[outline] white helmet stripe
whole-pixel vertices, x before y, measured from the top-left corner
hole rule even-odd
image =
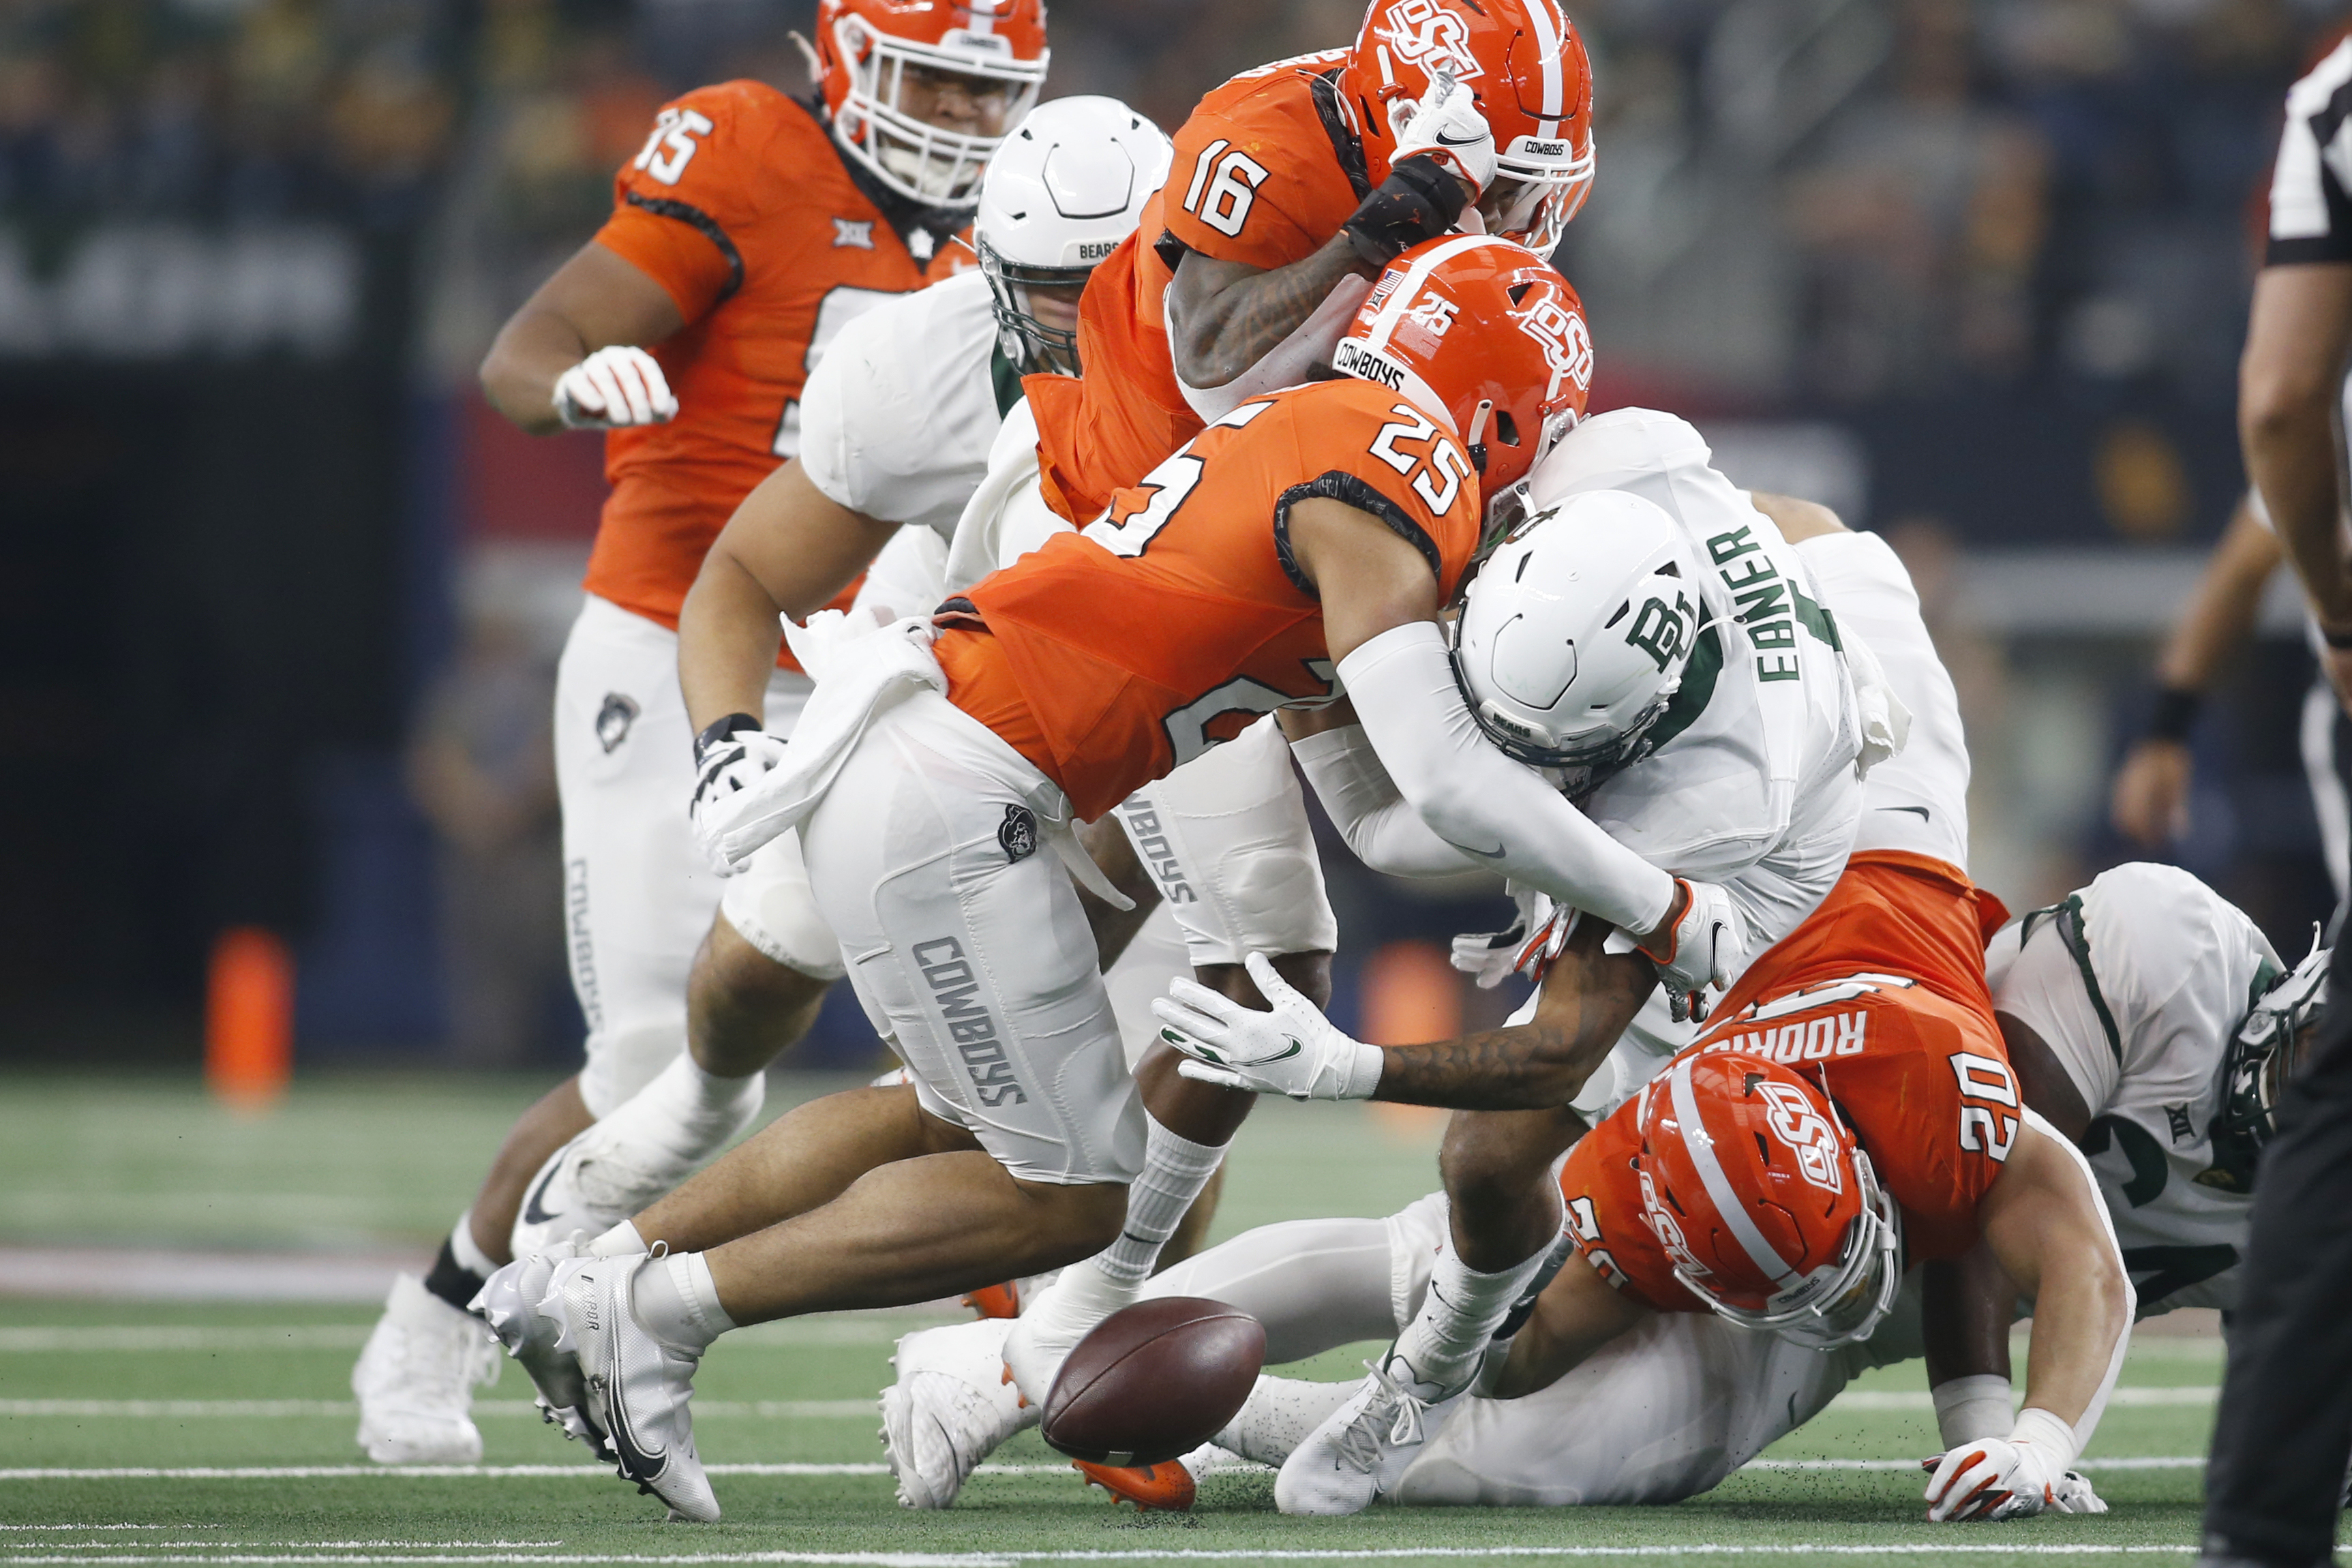
[[[1423,284],[1436,267],[1465,250],[1480,247],[1507,243],[1490,236],[1456,236],[1422,255],[1410,268],[1376,314],[1370,334],[1365,341],[1371,348],[1385,350],[1397,324],[1416,301]]]
[[[1568,112],[1563,100],[1564,85],[1562,79],[1562,34],[1555,23],[1554,0],[1528,0],[1528,10],[1535,32],[1542,74],[1541,117],[1555,122]],[[1557,135],[1556,123],[1545,134]]]
[[[1784,1290],[1801,1281],[1801,1277],[1786,1263],[1755,1226],[1713,1152],[1712,1142],[1700,1118],[1691,1081],[1693,1058],[1685,1055],[1670,1071],[1670,1094],[1685,1150],[1698,1172],[1708,1196],[1749,1259],[1760,1270],[1775,1280],[1777,1289]]]

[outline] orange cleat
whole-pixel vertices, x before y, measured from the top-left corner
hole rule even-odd
[[[1131,1503],[1140,1510],[1186,1511],[1192,1508],[1197,1498],[1194,1478],[1180,1463],[1170,1461],[1150,1466],[1117,1467],[1074,1459],[1073,1466],[1090,1485],[1099,1486],[1111,1493],[1115,1507],[1119,1500]]]
[[[974,1311],[980,1320],[1018,1318],[1020,1310],[1019,1280],[1008,1280],[999,1284],[982,1288],[961,1298],[961,1304]]]

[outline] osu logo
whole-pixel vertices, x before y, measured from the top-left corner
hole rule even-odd
[[[1766,1122],[1775,1136],[1795,1154],[1800,1173],[1807,1182],[1833,1194],[1843,1191],[1843,1180],[1836,1131],[1797,1085],[1767,1081],[1757,1083],[1756,1089],[1770,1105]]]
[[[1559,397],[1563,381],[1570,383],[1580,391],[1589,392],[1594,367],[1594,351],[1588,325],[1580,313],[1556,298],[1539,298],[1525,313],[1513,313],[1520,331],[1542,346],[1551,373],[1546,401]]]
[[[1649,1172],[1641,1171],[1639,1180],[1645,1221],[1657,1237],[1662,1248],[1680,1271],[1693,1278],[1706,1278],[1711,1273],[1691,1251],[1678,1224],[1667,1205],[1659,1199]]]
[[[1468,43],[1466,26],[1460,16],[1433,0],[1396,0],[1373,33],[1387,43],[1398,58],[1432,74],[1449,66],[1457,80],[1469,80],[1482,75],[1482,69]]]

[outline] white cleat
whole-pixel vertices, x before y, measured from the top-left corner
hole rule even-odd
[[[639,1324],[633,1312],[634,1279],[652,1259],[642,1256],[574,1258],[558,1261],[537,1312],[551,1320],[558,1331],[554,1348],[573,1357],[585,1383],[588,1419],[605,1434],[619,1476],[668,1505],[673,1518],[714,1522],[721,1512],[695,1450],[689,1405],[698,1357],[663,1343]]]
[[[1343,1515],[1361,1511],[1379,1497],[1391,1492],[1462,1394],[1413,1380],[1412,1366],[1391,1352],[1366,1364],[1370,1377],[1285,1460],[1276,1480],[1277,1510],[1286,1514]]]
[[[590,1126],[548,1159],[535,1174],[510,1235],[510,1255],[518,1259],[551,1251],[556,1242],[579,1231],[593,1238],[631,1218],[678,1186],[701,1165],[702,1160],[681,1157],[644,1138],[630,1136],[631,1119],[618,1117]]]
[[[576,1232],[570,1239],[552,1244],[551,1252],[520,1258],[496,1270],[469,1304],[468,1311],[486,1321],[511,1358],[520,1363],[532,1382],[543,1422],[560,1426],[570,1439],[587,1442],[601,1460],[615,1462],[604,1431],[591,1419],[585,1381],[575,1357],[556,1348],[561,1326],[536,1309],[547,1294],[556,1263],[583,1255],[583,1238]]]
[[[473,1387],[496,1382],[499,1370],[497,1343],[476,1320],[425,1289],[418,1275],[397,1275],[383,1312],[352,1373],[352,1386],[362,1414],[356,1438],[372,1461],[385,1465],[470,1465],[479,1461],[483,1444],[470,1415]]]
[[[1039,1418],[1039,1407],[1024,1400],[1003,1358],[1011,1320],[993,1319],[918,1331],[900,1338],[893,1358],[897,1380],[881,1394],[882,1438],[900,1504],[911,1510],[948,1509],[977,1465],[1004,1442]]]

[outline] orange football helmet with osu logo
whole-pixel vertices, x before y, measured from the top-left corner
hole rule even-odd
[[[1900,1209],[1878,1184],[1870,1161],[1821,1088],[1765,1058],[1702,1049],[1685,1054],[1643,1089],[1636,1115],[1641,1142],[1634,1163],[1646,1223],[1660,1240],[1682,1284],[1719,1315],[1749,1329],[1772,1331],[1801,1344],[1825,1349],[1867,1338],[1892,1304],[1902,1274]]]
[[[838,142],[845,152],[894,193],[927,205],[955,208],[976,205],[986,163],[1004,137],[1035,103],[1049,65],[1044,0],[820,0],[815,19],[815,75]],[[937,101],[951,89],[970,102],[968,130],[934,123]]]
[[[1595,170],[1591,73],[1583,42],[1556,0],[1372,0],[1343,70],[1340,93],[1383,163],[1412,111],[1442,70],[1467,87],[1493,134],[1497,158],[1496,177],[1478,205],[1486,229],[1549,255],[1589,193]]]
[[[1584,414],[1594,364],[1591,334],[1576,291],[1540,257],[1513,242],[1488,236],[1456,236],[1424,241],[1391,261],[1332,353],[1332,367],[1343,374],[1380,383],[1430,409],[1445,411],[1480,477],[1481,493],[1491,501],[1517,482]]]

